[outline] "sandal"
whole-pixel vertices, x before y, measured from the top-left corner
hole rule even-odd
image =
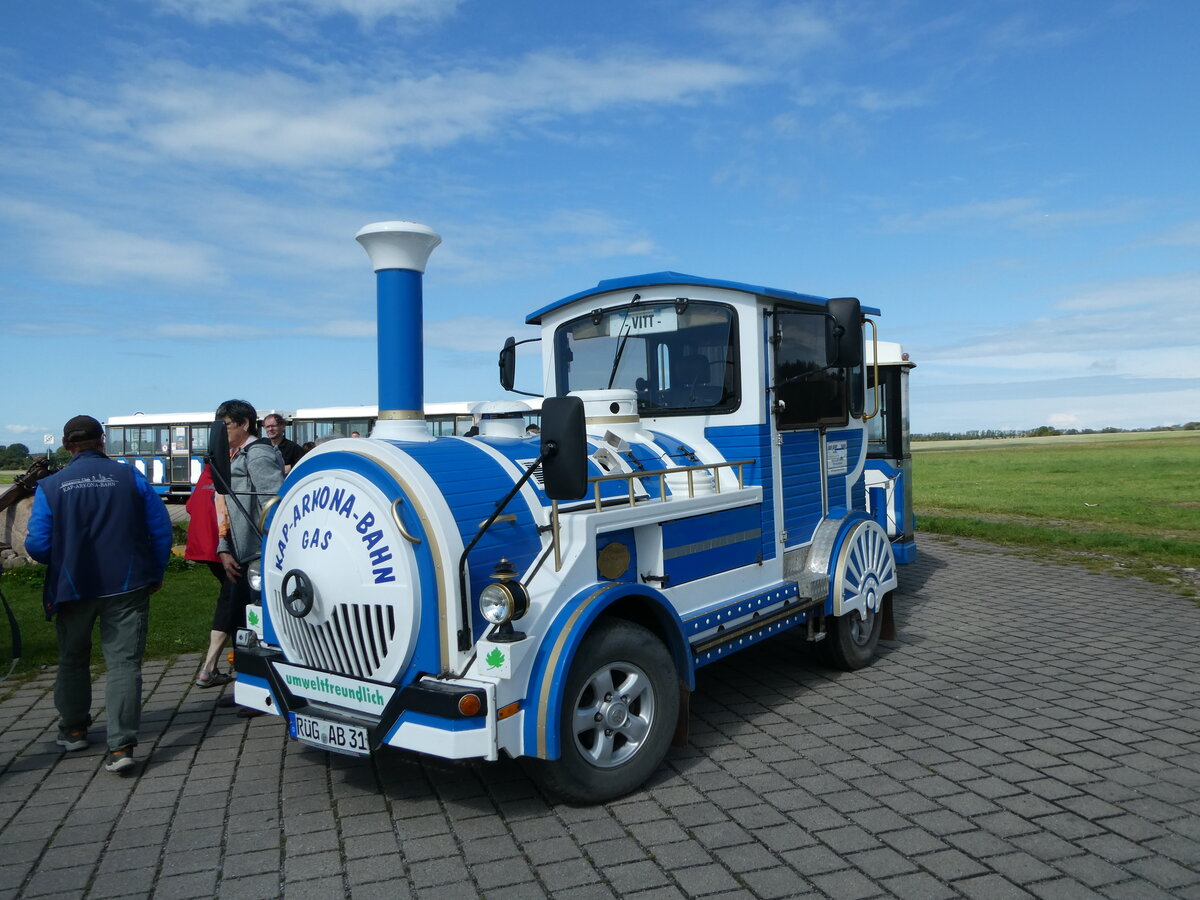
[[[207,688],[225,685],[233,681],[233,677],[218,670],[210,672],[206,670],[201,670],[200,674],[195,681],[195,685],[201,688]]]

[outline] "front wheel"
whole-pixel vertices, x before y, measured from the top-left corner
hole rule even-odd
[[[648,629],[625,620],[615,619],[599,621],[583,642],[571,666],[560,715],[560,759],[533,761],[533,773],[547,789],[573,803],[587,804],[609,801],[637,789],[654,771],[666,756],[679,713],[680,694],[677,675],[671,655],[661,641]]]

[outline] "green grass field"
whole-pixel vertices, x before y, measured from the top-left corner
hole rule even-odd
[[[166,573],[163,590],[152,596],[146,658],[167,658],[183,653],[203,652],[207,649],[218,586],[208,568],[173,558]],[[23,649],[16,673],[27,673],[58,662],[54,623],[45,620],[42,608],[43,566],[29,566],[5,571],[0,577],[0,589],[13,609],[20,627]],[[0,675],[7,671],[12,659],[8,623],[0,615]],[[102,662],[97,629],[92,660],[98,665]]]
[[[1175,584],[1186,593],[1195,592],[1184,570],[1200,565],[1200,488],[1195,474],[1200,463],[1200,432],[1165,432],[1049,438],[919,444],[913,448],[914,503],[918,529],[947,534],[954,534],[1080,556],[1080,560],[1120,566],[1157,582]]]
[[[958,442],[916,444],[913,465],[917,529],[1029,548],[1040,554],[1135,574],[1195,596],[1197,580],[1180,572],[1200,565],[1200,488],[1195,473],[1200,470],[1200,432],[1165,432],[1111,435]],[[159,658],[206,649],[217,585],[208,570],[174,559],[161,592],[153,597],[147,657]],[[25,647],[17,672],[29,672],[56,662],[54,629],[41,612],[42,566],[6,571],[0,578],[0,588],[15,609]],[[10,661],[7,624],[0,620],[0,675]]]

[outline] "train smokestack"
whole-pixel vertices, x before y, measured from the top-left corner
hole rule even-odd
[[[426,225],[405,221],[370,223],[359,230],[355,238],[367,252],[376,275],[377,293],[378,417],[372,437],[402,440],[431,440],[424,421],[422,287],[424,270],[430,254],[441,242],[441,236]]]

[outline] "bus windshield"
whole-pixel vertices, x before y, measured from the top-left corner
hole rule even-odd
[[[620,388],[636,390],[641,415],[659,415],[731,412],[738,407],[740,395],[736,354],[736,320],[733,309],[720,304],[671,299],[659,301],[643,301],[616,309],[591,313],[560,326],[554,338],[557,390],[561,396],[571,391]]]

